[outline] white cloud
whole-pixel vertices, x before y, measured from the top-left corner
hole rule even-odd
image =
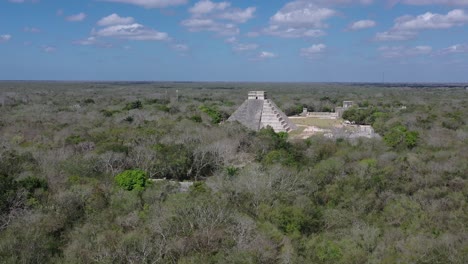
[[[92,35],[98,37],[108,37],[121,39],[134,40],[138,40],[145,41],[143,40],[161,41],[165,41],[170,40],[168,34],[164,32],[160,32],[137,23],[126,25],[115,25],[106,27],[93,32]]]
[[[259,46],[258,44],[250,43],[235,43],[233,46],[233,50],[239,52],[241,52],[255,50],[259,48]]]
[[[189,31],[194,32],[208,31],[217,33],[220,35],[235,35],[239,34],[240,30],[235,24],[229,23],[220,23],[216,21],[211,19],[197,18],[191,18],[193,19],[188,19],[181,22],[181,25],[187,28]]]
[[[87,16],[85,13],[78,13],[80,14],[71,15],[67,17],[66,18],[67,21],[74,22],[79,22],[84,20]]]
[[[42,45],[44,46],[41,46],[42,51],[46,53],[52,53],[56,51],[57,49],[55,47],[46,45]]]
[[[468,5],[468,0],[390,0],[389,2],[392,4],[401,3],[409,5],[441,5],[464,6]]]
[[[193,7],[189,8],[189,12],[196,16],[200,16],[203,15],[208,14],[214,11],[221,11],[226,9],[231,6],[231,3],[227,2],[225,2],[215,3],[209,0],[198,1]]]
[[[399,46],[383,46],[378,49],[381,54],[382,57],[389,59],[402,58],[418,56],[423,55],[427,55],[431,54],[433,50],[431,46],[419,46],[408,48],[409,47]]]
[[[194,4],[189,10],[191,17],[181,22],[181,25],[185,27],[192,32],[197,32],[204,31],[215,32],[219,35],[237,35],[240,31],[237,24],[244,23],[253,18],[256,8],[254,7],[249,7],[245,9],[233,8],[230,2],[215,2],[208,0],[203,0]]]
[[[109,48],[113,47],[113,45],[109,43],[104,42],[93,36],[92,36],[85,39],[75,41],[72,43],[76,45],[87,46],[95,46],[103,48]]]
[[[380,32],[376,34],[375,39],[375,40],[380,41],[400,41],[412,39],[418,34],[415,32],[407,31],[389,30],[391,31]]]
[[[434,29],[441,29],[450,28],[456,26],[460,26],[468,23],[468,16],[463,10],[459,9],[455,9],[447,13],[446,15],[436,14],[430,12],[420,15],[416,17],[410,16],[406,16],[400,17],[396,19],[394,29],[399,30],[411,30]]]
[[[271,24],[285,25],[290,26],[303,26],[317,28],[322,28],[327,26],[323,21],[337,14],[337,12],[329,8],[324,7],[320,7],[313,3],[309,1],[300,0],[298,1],[294,1],[287,4],[273,16],[270,19]]]
[[[131,4],[144,7],[147,8],[162,8],[172,6],[176,6],[185,4],[189,1],[185,0],[102,0],[100,1],[113,2]]]
[[[418,16],[412,16],[408,15],[397,18],[393,27],[388,31],[377,33],[375,39],[379,41],[406,40],[413,38],[418,35],[418,32],[422,30],[437,29],[446,29],[467,24],[468,24],[468,16],[462,9],[454,9],[445,15],[428,12]]]
[[[453,45],[444,49],[439,53],[443,54],[451,54],[464,53],[468,53],[468,44],[455,44],[457,45]]]
[[[8,34],[4,34],[6,35],[0,35],[0,43],[3,43],[8,41],[11,40],[12,36]]]
[[[249,7],[243,10],[239,9],[235,9],[228,12],[223,12],[216,16],[218,18],[232,21],[238,23],[244,23],[253,18],[255,13],[256,9],[255,7]]]
[[[370,28],[374,27],[378,24],[375,21],[371,20],[358,20],[360,21],[353,22],[349,27],[350,30],[358,30]]]
[[[253,18],[255,13],[256,9],[255,7],[249,7],[245,9],[241,9],[232,7],[230,2],[221,2],[217,3],[209,0],[203,0],[196,3],[193,7],[189,9],[189,12],[192,13],[193,17],[202,17],[227,20],[237,23],[244,23]]]
[[[35,3],[39,2],[39,0],[8,0],[9,2],[14,3],[19,3],[19,4],[28,2]]]
[[[310,47],[301,49],[301,56],[309,58],[315,58],[319,55],[323,54],[326,51],[327,47],[325,44],[315,44],[311,46]]]
[[[354,1],[348,0],[320,1],[297,0],[288,3],[285,5],[270,18],[269,26],[256,33],[260,34],[269,35],[278,37],[287,38],[315,37],[319,37],[327,34],[322,30],[328,27],[326,20],[338,15],[338,12],[328,6],[339,4],[348,4],[353,2],[366,3],[372,1]]]
[[[271,52],[266,51],[262,51],[258,54],[257,58],[260,59],[269,59],[277,57],[277,55]]]
[[[135,21],[133,17],[121,17],[117,14],[113,13],[113,14],[103,18],[97,22],[97,25],[102,26],[121,25],[125,25],[134,23],[134,21]]]
[[[310,37],[317,38],[315,37],[320,37],[326,35],[325,31],[324,31],[320,29],[296,28],[290,27],[283,27],[276,25],[272,25],[262,30],[262,34],[268,35],[285,38],[293,38]]]

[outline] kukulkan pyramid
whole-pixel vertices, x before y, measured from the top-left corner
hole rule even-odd
[[[268,126],[271,126],[275,132],[289,132],[298,128],[297,126],[291,122],[287,116],[280,110],[272,100],[268,99],[266,93],[263,91],[250,91],[248,95],[248,99],[234,112],[228,120],[229,122],[237,121],[250,129],[257,131]]]

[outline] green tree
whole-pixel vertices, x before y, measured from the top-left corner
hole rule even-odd
[[[115,180],[118,186],[124,189],[129,191],[136,190],[140,191],[144,189],[147,184],[148,178],[145,172],[144,172],[140,170],[128,170],[118,174],[115,178]]]

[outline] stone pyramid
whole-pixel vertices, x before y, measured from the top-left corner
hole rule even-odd
[[[291,122],[287,116],[279,109],[273,101],[268,99],[266,93],[263,91],[251,91],[248,95],[248,99],[234,112],[228,120],[229,122],[237,121],[250,129],[257,131],[268,126],[271,126],[275,132],[289,132],[298,128],[297,126]]]

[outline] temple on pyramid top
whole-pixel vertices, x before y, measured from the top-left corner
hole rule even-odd
[[[297,126],[291,122],[287,116],[280,110],[272,100],[268,99],[266,92],[262,91],[250,91],[248,94],[248,98],[231,116],[228,120],[230,122],[238,121],[245,126],[250,129],[257,131],[268,126],[272,127],[275,132],[289,132],[298,128]]]

